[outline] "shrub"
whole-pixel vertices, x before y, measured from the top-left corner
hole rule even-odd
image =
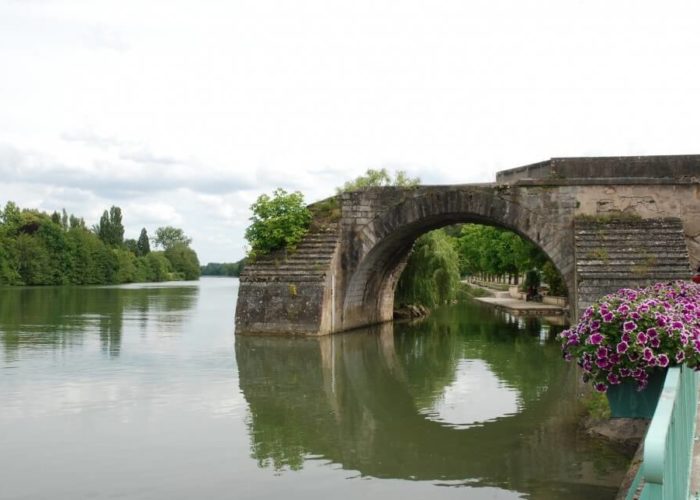
[[[271,197],[265,194],[261,195],[251,207],[254,216],[249,219],[253,222],[246,230],[245,236],[251,246],[249,254],[253,258],[277,249],[294,247],[305,236],[311,221],[311,213],[304,203],[303,195],[299,192],[287,193],[284,189],[278,188]]]

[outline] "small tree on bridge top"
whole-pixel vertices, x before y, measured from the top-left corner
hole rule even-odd
[[[359,176],[353,180],[345,182],[342,187],[337,188],[338,194],[345,192],[353,191],[371,187],[395,186],[400,187],[411,187],[418,186],[421,182],[419,177],[413,178],[409,177],[405,171],[401,170],[395,171],[393,181],[387,170],[383,168],[379,170],[368,169],[364,175]]]
[[[294,247],[301,240],[308,230],[312,217],[311,213],[304,203],[303,193],[297,191],[290,193],[281,188],[277,188],[271,197],[266,194],[261,195],[251,207],[253,215],[250,219],[252,223],[246,230],[245,236],[251,246],[249,257],[253,258],[277,249]]]

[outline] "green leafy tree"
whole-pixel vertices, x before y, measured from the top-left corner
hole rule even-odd
[[[460,280],[459,267],[459,257],[451,240],[442,230],[435,230],[420,237],[415,244],[406,266],[399,280],[395,294],[395,300],[399,305],[418,304],[430,307],[447,303],[455,298]]]
[[[136,257],[135,254],[128,250],[115,248],[113,251],[117,262],[117,266],[114,278],[116,283],[131,283],[136,281],[137,275]]]
[[[120,207],[116,206],[112,206],[109,211],[105,210],[103,213],[97,226],[95,226],[95,231],[103,242],[109,246],[120,246],[123,244],[124,228],[122,221],[122,213]]]
[[[109,217],[109,213],[106,209],[102,215],[98,224],[94,227],[94,231],[105,244],[109,244],[111,236],[111,226]]]
[[[136,255],[140,256],[144,256],[150,253],[150,247],[149,238],[146,229],[142,228],[141,232],[136,245]]]
[[[123,244],[124,234],[124,227],[122,221],[122,215],[121,208],[117,206],[112,206],[110,209],[110,216],[109,214],[111,232],[110,237],[110,241],[108,244],[115,246],[119,246]]]
[[[410,178],[405,171],[400,170],[395,172],[393,180],[387,170],[383,168],[379,170],[368,169],[365,174],[360,176],[353,180],[347,182],[341,187],[337,189],[338,193],[360,190],[371,187],[393,186],[404,187],[412,187],[420,184],[420,178]]]
[[[172,270],[170,262],[161,251],[153,251],[144,257],[148,266],[148,280],[157,282],[169,280]]]
[[[548,260],[542,268],[542,275],[549,288],[550,295],[561,296],[568,296],[568,291],[566,285],[561,275],[557,270],[551,261]]]
[[[186,236],[182,229],[177,228],[170,226],[164,226],[166,227],[161,227],[156,230],[154,241],[155,246],[161,247],[166,250],[178,244],[182,244],[188,246],[192,243],[192,239]]]
[[[304,203],[303,195],[298,191],[290,193],[278,187],[271,197],[266,194],[261,195],[251,207],[253,215],[250,219],[251,225],[247,228],[245,236],[251,246],[250,251],[250,257],[258,256],[280,248],[293,247],[301,240],[308,230],[311,220],[311,213]]]
[[[195,280],[199,278],[201,272],[197,255],[193,250],[183,243],[177,243],[164,251],[165,256],[170,262],[173,271],[181,276],[184,280]]]
[[[130,238],[124,240],[123,247],[130,252],[136,256],[139,255],[138,252],[138,245],[137,240],[135,240]]]

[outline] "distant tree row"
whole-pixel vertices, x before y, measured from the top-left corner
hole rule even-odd
[[[201,275],[206,276],[220,276],[239,277],[245,265],[245,258],[232,263],[209,263],[201,267]]]
[[[519,278],[529,270],[539,270],[553,295],[567,295],[565,284],[559,273],[543,251],[532,242],[507,229],[473,224],[466,224],[461,226],[453,236],[459,257],[460,272],[462,276],[477,276],[488,279],[500,278],[504,281],[514,284],[518,284]]]
[[[104,212],[98,224],[89,229],[82,218],[67,214],[65,210],[51,214],[32,209],[20,209],[14,202],[8,202],[0,211],[0,285],[56,285],[111,284],[189,279],[198,279],[200,272],[198,257],[189,246],[191,241],[180,229],[169,227],[158,228],[153,243],[164,250],[151,251],[149,238],[145,228],[141,230],[138,240],[125,239],[121,208],[114,206]]]

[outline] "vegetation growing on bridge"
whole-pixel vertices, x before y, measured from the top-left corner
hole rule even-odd
[[[409,177],[405,171],[401,170],[395,171],[393,179],[386,169],[383,168],[379,170],[368,169],[364,175],[359,176],[353,180],[347,182],[341,187],[337,188],[338,193],[348,192],[373,187],[386,187],[390,186],[403,187],[412,187],[420,185],[421,182],[419,177],[413,178]]]
[[[160,251],[151,251],[147,233],[144,227],[138,240],[125,239],[121,208],[114,206],[104,212],[98,224],[88,229],[84,220],[64,211],[51,214],[32,209],[20,209],[14,202],[8,202],[0,212],[0,285],[56,285],[109,284],[187,279],[197,279],[199,275],[199,263],[196,253],[189,246],[189,241],[180,241]]]
[[[252,223],[246,230],[245,236],[250,244],[249,257],[253,259],[259,256],[281,248],[292,248],[301,241],[308,229],[312,219],[311,211],[305,206],[303,193],[297,191],[290,193],[279,187],[273,193],[271,197],[266,194],[261,194],[251,208],[253,215],[250,219]]]

